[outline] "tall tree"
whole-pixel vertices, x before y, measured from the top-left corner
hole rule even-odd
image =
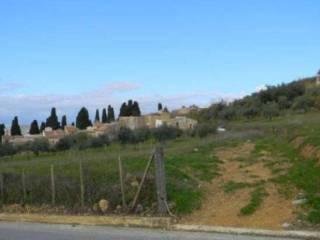
[[[0,145],[2,141],[2,137],[5,133],[5,124],[0,124]]]
[[[22,135],[20,126],[19,125],[18,118],[19,117],[15,116],[12,122],[11,129],[11,136],[15,136]]]
[[[40,134],[40,131],[37,120],[33,120],[35,121],[32,121],[31,126],[30,124],[29,134],[33,135],[38,134]]]
[[[165,106],[163,111],[165,112],[169,112],[168,108],[166,107],[168,106]]]
[[[141,113],[139,105],[137,101],[134,101],[133,106],[132,104],[131,116],[141,116]]]
[[[162,103],[158,103],[158,111],[162,111],[163,109]]]
[[[103,107],[102,116],[102,123],[107,123],[108,122],[108,118],[106,109],[104,108]]]
[[[76,121],[76,127],[83,130],[84,129],[88,128],[87,127],[92,125],[91,120],[90,122],[88,110],[84,107],[82,107],[77,116]]]
[[[42,122],[40,128],[40,132],[43,132],[45,130],[46,126],[45,122]]]
[[[119,116],[122,117],[129,116],[128,113],[128,107],[126,103],[125,102],[121,105],[120,109],[120,113]]]
[[[113,106],[112,108],[110,104],[108,107],[108,122],[111,123],[109,122],[114,122],[115,120],[115,116]]]
[[[56,108],[53,107],[51,110],[51,115],[47,118],[46,123],[46,127],[50,127],[54,130],[58,129],[60,126],[56,112]]]
[[[98,122],[100,122],[100,116],[99,111],[100,110],[96,109],[95,120],[96,124]]]
[[[127,116],[132,116],[133,115],[134,105],[133,101],[131,99],[128,101],[127,108]]]
[[[62,117],[61,124],[61,128],[64,129],[67,124],[67,119],[66,115],[63,115]]]

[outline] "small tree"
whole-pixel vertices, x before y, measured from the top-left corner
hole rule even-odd
[[[50,127],[54,130],[58,129],[60,126],[56,112],[56,108],[53,107],[51,110],[51,115],[47,118],[46,122],[46,126],[49,127]]]
[[[100,110],[96,109],[95,120],[96,123],[100,122],[100,116],[99,111]]]
[[[45,130],[46,126],[45,122],[42,122],[40,128],[40,132],[43,132]]]
[[[122,117],[129,116],[128,113],[128,107],[126,103],[125,102],[121,105],[120,109],[120,113],[119,116]]]
[[[272,118],[279,116],[280,112],[279,111],[279,107],[276,103],[272,102],[274,103],[269,103],[264,105],[263,108],[262,112],[264,117],[270,120],[272,120]]]
[[[67,119],[66,115],[63,115],[62,117],[61,124],[61,128],[64,129],[67,124]]]
[[[132,110],[131,115],[134,116],[141,116],[141,113],[139,105],[137,101],[134,101],[133,105],[132,106]]]
[[[5,133],[5,124],[0,124],[0,145],[2,141],[2,137]]]
[[[114,110],[109,104],[108,109],[108,122],[114,122],[115,121],[115,117]]]
[[[162,103],[158,103],[158,111],[162,111],[163,109]]]
[[[37,120],[33,120],[35,121],[32,121],[31,126],[30,124],[29,134],[33,135],[40,134],[40,131]]]
[[[103,108],[102,115],[102,123],[107,123],[108,121],[107,113],[105,108]]]
[[[18,118],[19,117],[15,116],[12,122],[11,129],[11,135],[13,136],[17,136],[22,135],[20,125],[19,127]]]
[[[83,130],[84,129],[85,129],[89,126],[91,125],[91,120],[90,122],[88,110],[84,107],[82,107],[77,116],[76,121],[76,127]]]

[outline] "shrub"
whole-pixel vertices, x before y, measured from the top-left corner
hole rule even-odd
[[[304,112],[308,111],[312,106],[313,108],[313,103],[314,103],[311,97],[307,95],[302,95],[304,96],[300,96],[295,99],[292,106],[292,109],[296,111],[300,111]]]
[[[75,139],[71,136],[66,136],[62,138],[57,142],[57,143],[55,147],[56,150],[59,151],[64,151],[70,149],[73,145],[74,147],[75,141]]]
[[[0,156],[4,156],[13,155],[17,153],[17,148],[12,145],[13,144],[7,143],[2,143],[4,144],[0,144]]]
[[[38,155],[40,151],[41,152],[48,152],[50,149],[50,145],[48,140],[44,138],[40,138],[42,139],[36,139],[32,142],[31,142],[29,146],[31,148],[29,148],[34,154]]]
[[[118,138],[121,143],[122,144],[135,143],[135,136],[132,130],[128,128],[122,127],[122,129],[121,127],[118,135]]]
[[[170,139],[174,139],[181,136],[182,134],[182,130],[178,129],[179,128],[171,127],[166,125],[162,125],[161,127],[154,129],[150,132],[152,132],[152,136],[157,140],[161,142],[162,141],[168,140]]]
[[[269,103],[263,106],[262,113],[264,117],[271,120],[273,118],[279,116],[280,112],[279,111],[279,107],[274,101],[273,103]]]
[[[151,135],[151,132],[149,128],[143,127],[145,128],[140,128],[134,131],[135,141],[138,142],[143,142],[149,139],[150,139]]]
[[[194,130],[195,134],[196,135],[202,138],[208,136],[208,135],[216,133],[217,128],[214,124],[206,123],[201,123],[196,126]]]

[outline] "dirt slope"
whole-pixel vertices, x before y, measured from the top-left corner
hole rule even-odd
[[[273,176],[271,170],[264,165],[268,157],[262,157],[258,159],[253,159],[253,162],[244,164],[244,160],[249,159],[255,147],[254,143],[246,143],[237,147],[229,148],[223,148],[216,151],[215,155],[224,162],[221,166],[221,176],[217,178],[211,183],[203,183],[206,190],[206,196],[201,209],[186,217],[181,221],[185,223],[215,225],[241,227],[280,229],[284,223],[289,223],[295,221],[294,209],[292,205],[292,199],[286,199],[279,194],[276,185],[269,181]],[[250,200],[250,196],[253,189],[249,187],[238,189],[231,193],[227,193],[222,189],[223,185],[230,181],[253,184],[261,181],[265,181],[264,186],[268,195],[264,197],[262,205],[251,215],[246,216],[240,215],[240,209],[247,205]]]

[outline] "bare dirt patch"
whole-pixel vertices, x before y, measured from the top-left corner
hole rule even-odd
[[[292,205],[292,200],[284,198],[278,192],[277,186],[269,181],[273,176],[271,170],[265,166],[265,161],[271,157],[267,155],[267,158],[257,159],[250,165],[243,166],[243,162],[239,160],[249,158],[256,145],[252,143],[248,142],[239,146],[231,148],[222,148],[215,152],[215,155],[224,162],[221,166],[221,175],[212,182],[203,184],[206,191],[206,196],[201,209],[182,219],[182,222],[187,223],[213,225],[240,227],[266,228],[273,229],[281,229],[284,223],[292,223],[295,219],[294,207]],[[230,181],[252,184],[265,181],[264,186],[268,195],[264,199],[261,205],[252,215],[244,216],[240,214],[240,210],[249,203],[252,188],[242,188],[230,193],[224,192],[222,186]]]

